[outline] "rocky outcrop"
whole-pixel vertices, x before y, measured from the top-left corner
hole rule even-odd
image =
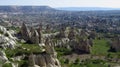
[[[23,39],[27,41],[31,40],[30,39],[30,32],[26,25],[24,24],[26,23],[23,23],[20,31],[21,34]]]
[[[3,51],[6,50],[7,48],[14,49],[18,46],[19,46],[17,43],[17,38],[14,36],[15,32],[16,31],[11,30],[7,30],[5,27],[1,26],[0,27],[0,67],[1,67],[5,64],[9,64],[9,62],[12,66],[13,67],[18,67],[16,66],[15,66],[12,64],[11,63],[6,56],[5,52]],[[1,65],[1,63],[2,63],[2,64]]]
[[[79,31],[80,33],[80,35],[78,35],[82,38],[86,38],[89,34],[85,31],[87,30],[83,30]]]
[[[90,37],[89,39],[89,35],[85,30],[81,30],[79,31],[78,29],[78,31],[73,28],[71,28],[70,30],[69,28],[68,38],[54,39],[53,40],[54,46],[61,47],[59,48],[63,47],[69,49],[71,49],[77,52],[82,53],[90,53],[92,45],[93,45],[93,39]]]
[[[33,55],[29,56],[29,60],[30,66],[28,67],[35,67],[33,66],[37,65],[41,67],[61,67],[61,66],[57,58],[55,58],[48,54],[40,54],[38,55]]]
[[[8,57],[7,59],[6,55],[4,51],[0,51],[0,63],[4,64],[4,63],[8,61]]]
[[[61,28],[60,32],[56,35],[56,38],[62,39],[60,38],[66,38],[67,37],[65,33],[65,29],[63,28]]]
[[[7,31],[7,29],[5,27],[1,26],[0,27],[0,32],[1,34],[5,34]]]
[[[4,33],[0,33],[0,48],[5,48],[3,49],[9,48],[14,49],[16,45],[17,46],[19,45],[16,44],[16,40],[17,38],[13,36],[11,32],[5,29],[7,28],[0,26],[0,31]]]
[[[30,66],[28,67],[35,67],[35,65],[38,65],[40,67],[61,67],[61,66],[57,58],[57,53],[56,53],[52,44],[50,41],[50,39],[46,39],[45,46],[45,53],[42,53],[38,55],[33,55],[32,53],[29,57],[29,61],[30,65],[29,63]]]
[[[118,37],[113,38],[111,46],[111,49],[116,51],[120,51],[120,36],[116,36]]]
[[[42,31],[40,26],[38,29],[34,29],[32,26],[30,30],[29,29],[23,22],[22,28],[21,26],[21,31],[20,31],[22,39],[23,39],[29,43],[39,44],[42,43],[42,32],[40,31]]]
[[[74,50],[81,53],[90,53],[91,49],[90,51],[91,46],[88,39],[86,40],[82,39],[78,41],[73,40],[73,41],[69,43],[71,43],[71,47],[73,47],[73,51]],[[73,46],[73,44],[74,44],[74,45]]]
[[[39,43],[42,43],[43,41],[42,30],[42,26],[41,24],[37,30],[39,37]]]
[[[35,44],[39,44],[39,35],[37,31],[35,29],[33,33],[32,33],[30,41]]]
[[[68,38],[71,40],[75,39],[76,33],[74,29],[75,28],[71,28],[68,35]]]
[[[65,48],[69,47],[69,44],[68,43],[70,42],[69,38],[63,38],[59,40],[57,40],[53,39],[52,42],[53,43],[55,47],[59,47],[60,48],[65,47]]]

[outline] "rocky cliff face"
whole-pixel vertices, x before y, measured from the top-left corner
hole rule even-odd
[[[8,31],[5,27],[1,26],[0,27],[0,47],[4,49],[9,48],[14,49],[15,47],[16,45],[17,47],[16,40],[17,38],[13,36],[13,33],[11,33],[15,31]]]
[[[118,37],[113,38],[111,46],[111,48],[115,50],[116,51],[120,51],[120,36],[116,36]]]
[[[30,40],[30,31],[24,23],[23,23],[20,31],[22,38],[27,41]]]
[[[8,57],[7,59],[6,55],[4,51],[0,51],[0,63],[2,63],[2,64],[8,61]]]
[[[35,29],[33,33],[31,36],[31,37],[30,41],[35,44],[39,44],[39,35],[37,31]]]
[[[29,57],[30,66],[34,66],[37,65],[41,67],[60,67],[60,64],[58,60],[57,59],[57,54],[54,49],[54,46],[57,47],[71,49],[76,52],[81,53],[89,53],[91,52],[91,48],[93,44],[92,39],[90,36],[90,32],[89,34],[86,30],[78,30],[74,28],[65,29],[61,28],[61,29],[58,33],[54,34],[56,33],[50,33],[50,29],[48,34],[48,32],[47,31],[48,35],[46,37],[44,33],[44,36],[42,36],[42,31],[40,26],[38,29],[31,28],[31,30],[30,31],[26,31],[29,30],[25,24],[24,23],[21,29],[21,32],[23,39],[27,41],[28,39],[29,38],[30,38],[29,41],[35,44],[39,44],[43,41],[41,40],[44,39],[43,43],[46,45],[44,45],[45,49],[45,53],[37,55],[31,54]]]
[[[62,37],[59,39],[54,40],[53,38],[53,42],[56,47],[64,47],[70,49],[72,49],[80,53],[82,52],[83,53],[90,53],[92,45],[93,45],[93,41],[91,36],[90,38],[90,33],[87,33],[87,32],[83,30],[77,31],[73,28],[71,28],[70,30],[69,28],[68,36],[66,37]],[[64,33],[60,33],[60,34],[55,35],[57,36],[61,34],[62,35],[68,35]]]
[[[22,53],[24,54],[12,56],[8,56],[10,57],[8,58],[12,60],[8,60],[7,56],[9,55],[7,54],[5,54],[5,50],[8,50],[5,48],[9,48],[14,50],[15,49],[17,51],[16,49],[21,50],[28,49],[26,48],[22,48],[22,45],[19,45],[18,47],[17,42],[17,38],[13,36],[13,32],[7,30],[5,27],[1,26],[0,27],[0,67],[2,67],[4,64],[9,63],[10,63],[12,67],[19,67],[19,63],[15,62],[17,63],[13,63],[16,61],[20,61],[19,62],[24,59],[26,58],[24,57],[28,57],[28,59],[29,63],[28,61],[29,66],[26,67],[61,67],[60,63],[57,58],[57,54],[54,49],[54,46],[49,38],[48,37],[45,41],[45,47],[40,49],[44,49],[45,51],[40,52],[42,53],[36,54],[34,53],[30,55],[28,54]],[[38,30],[33,30],[33,32],[32,33],[28,33],[27,27],[23,24],[21,32],[24,37],[23,38],[23,39],[28,40],[29,34],[31,35],[30,38],[31,42],[36,43],[37,43],[37,44],[41,42],[39,39],[41,38],[41,33],[40,29]],[[36,47],[39,48],[41,47]],[[21,51],[20,52],[21,54]]]
[[[42,35],[40,26],[37,30],[32,27],[31,28],[30,30],[23,22],[23,24],[21,28],[20,32],[22,39],[25,39],[23,40],[27,41],[31,43],[38,44],[42,43]]]
[[[34,67],[36,65],[40,67],[61,67],[60,63],[57,58],[53,57],[53,56],[45,53],[45,54],[34,55],[30,55],[29,58],[29,63],[30,63],[29,67]]]
[[[2,65],[6,63],[10,63],[6,55],[4,50],[8,49],[8,48],[12,50],[13,48],[14,50],[17,46],[21,46],[17,44],[17,38],[14,36],[15,32],[16,31],[11,30],[7,30],[5,27],[1,26],[0,27],[0,67],[2,67]]]
[[[29,64],[30,62],[29,66],[31,67],[35,67],[35,65],[39,66],[40,67],[61,67],[60,63],[57,58],[57,54],[54,49],[54,48],[49,39],[46,39],[45,46],[45,53],[39,54],[40,55],[35,55],[31,54],[29,57]]]

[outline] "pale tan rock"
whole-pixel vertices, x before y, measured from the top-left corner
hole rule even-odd
[[[44,67],[61,67],[60,63],[57,58],[57,53],[56,53],[52,44],[49,38],[47,38],[45,42],[45,53],[42,53],[38,55],[31,55],[29,56],[30,66],[39,65],[37,66]]]
[[[4,28],[0,30],[2,31],[3,29],[4,33],[2,34],[0,34],[0,46],[5,49],[7,48],[14,49],[16,48],[14,47],[18,46],[16,43],[16,39],[17,41],[16,37],[13,36],[6,28],[1,26],[1,28]],[[5,29],[5,30],[4,31],[4,29]]]
[[[55,53],[54,46],[53,48],[54,44],[53,46],[49,38],[47,38],[45,42],[45,47],[46,53],[50,54],[54,54]]]
[[[7,59],[6,55],[4,51],[0,51],[0,62],[3,64],[8,61],[8,57]]]

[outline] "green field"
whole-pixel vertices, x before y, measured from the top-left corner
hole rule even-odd
[[[108,49],[109,51],[110,47],[107,40],[103,39],[99,40],[95,39],[97,40],[94,40],[94,42],[93,46],[91,50],[91,54],[94,55],[107,55],[108,53]]]

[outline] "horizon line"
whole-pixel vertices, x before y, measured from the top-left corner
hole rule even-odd
[[[93,8],[91,7],[100,8],[116,8],[114,9],[120,8],[120,7],[109,7],[97,6],[67,6],[63,7],[65,6],[59,7],[55,7],[47,5],[0,5],[1,6],[46,6],[54,8],[82,8],[80,7],[85,8]]]

